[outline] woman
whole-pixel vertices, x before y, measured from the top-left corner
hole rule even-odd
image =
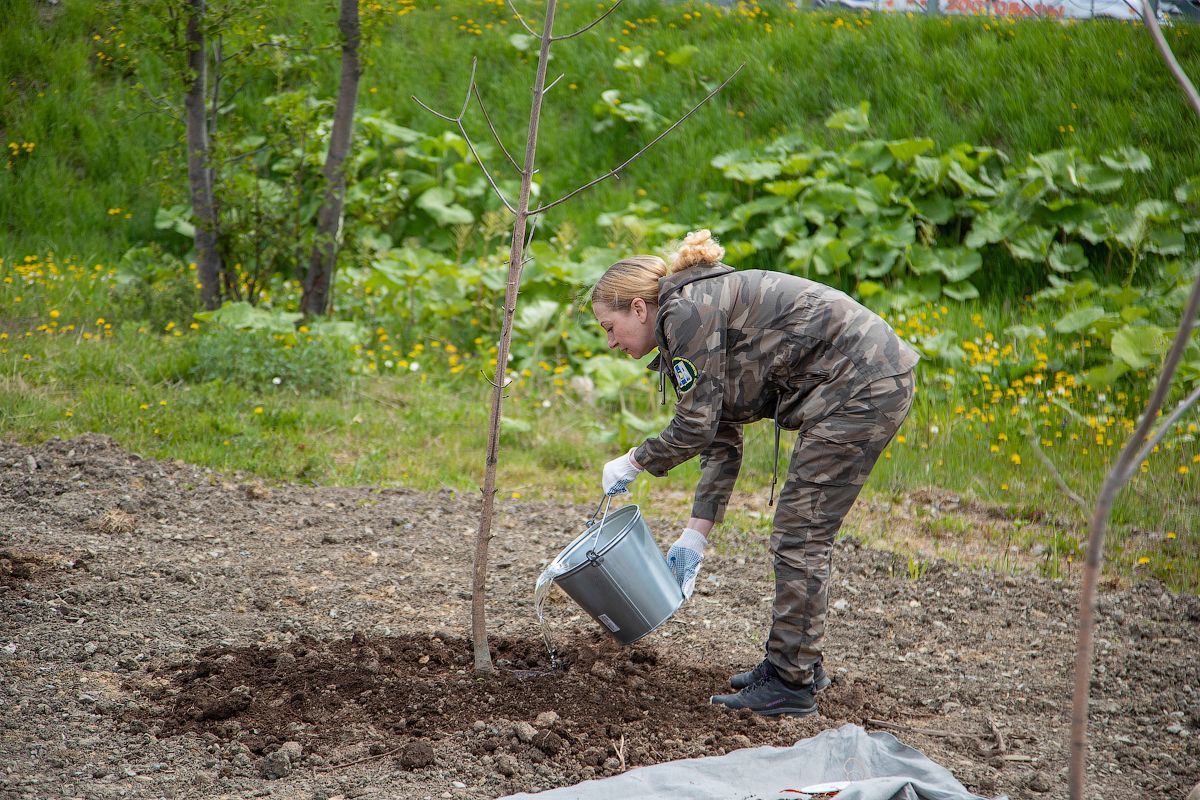
[[[713,696],[713,703],[767,715],[816,713],[815,693],[830,684],[821,664],[833,538],[881,452],[894,435],[911,406],[918,355],[881,318],[840,291],[799,277],[761,270],[736,271],[720,262],[725,252],[706,230],[689,234],[669,265],[655,256],[638,256],[613,264],[591,291],[592,311],[608,336],[608,346],[637,358],[659,348],[650,368],[659,371],[661,393],[669,379],[678,397],[673,419],[661,433],[605,465],[602,484],[606,493],[620,493],[643,469],[658,477],[697,455],[702,468],[689,522],[667,556],[686,597],[690,597],[712,526],[721,520],[742,462],[742,424],[774,418],[777,462],[781,427],[799,432],[774,518],[770,547],[774,562],[776,590],[765,661],[730,680],[736,693]]]

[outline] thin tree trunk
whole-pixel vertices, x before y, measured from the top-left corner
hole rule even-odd
[[[194,241],[197,254],[197,268],[204,307],[211,310],[218,307],[221,299],[220,285],[221,259],[217,245],[218,225],[209,166],[211,156],[207,131],[206,95],[207,67],[203,21],[205,13],[205,0],[189,0],[189,12],[186,35],[187,59],[190,81],[185,97],[187,158],[189,187],[195,227]]]
[[[346,163],[350,150],[358,86],[361,68],[358,50],[361,36],[357,0],[340,0],[339,28],[342,35],[342,54],[340,82],[328,152],[324,167],[325,193],[318,215],[317,229],[309,262],[300,310],[308,314],[325,314],[331,306],[331,290],[343,214],[346,180]]]
[[[475,671],[489,675],[494,672],[487,637],[484,596],[487,571],[488,550],[494,513],[501,413],[515,310],[524,258],[526,228],[529,215],[530,189],[534,172],[537,141],[554,17],[557,0],[547,0],[537,70],[535,79],[520,190],[512,235],[502,330],[498,348],[492,398],[481,515],[475,545],[472,591],[472,635]]]
[[[1068,787],[1070,800],[1083,800],[1085,794],[1088,736],[1087,729],[1094,646],[1095,612],[1107,525],[1118,491],[1129,481],[1141,460],[1149,454],[1151,431],[1169,392],[1172,379],[1189,344],[1200,310],[1200,275],[1193,285],[1171,348],[1164,360],[1157,383],[1136,427],[1104,481],[1091,519],[1080,601],[1077,648],[1074,666],[1074,685],[1071,710],[1070,747],[1068,769]],[[1185,95],[1192,110],[1200,117],[1200,94],[1177,61],[1157,22],[1156,5],[1147,0],[1143,0],[1141,8],[1143,22],[1167,68]],[[1195,393],[1184,400],[1184,407],[1196,401]]]

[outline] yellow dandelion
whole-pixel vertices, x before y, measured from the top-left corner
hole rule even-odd
[[[264,407],[262,406],[256,406],[253,411],[254,414],[263,414],[264,412]]]

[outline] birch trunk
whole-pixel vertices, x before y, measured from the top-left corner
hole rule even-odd
[[[189,0],[186,41],[189,82],[185,98],[186,141],[189,188],[193,216],[195,221],[194,243],[197,254],[197,269],[203,304],[209,310],[217,308],[221,300],[220,280],[221,260],[217,244],[219,230],[212,185],[206,104],[207,63],[203,22],[205,11],[205,0]]]
[[[524,258],[525,237],[529,213],[530,189],[535,168],[536,150],[556,0],[547,0],[532,101],[520,190],[512,235],[502,330],[498,349],[493,387],[480,525],[476,535],[472,587],[472,635],[475,671],[491,675],[494,671],[487,639],[485,597],[488,551],[494,514],[501,414],[514,317]]]
[[[359,54],[361,36],[357,0],[341,0],[338,25],[342,38],[341,72],[333,126],[324,170],[325,192],[318,214],[317,228],[305,279],[301,310],[307,314],[325,314],[331,309],[331,290],[342,226],[346,181],[346,164],[350,151],[359,79],[362,71]]]

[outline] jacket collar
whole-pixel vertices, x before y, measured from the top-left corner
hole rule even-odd
[[[668,300],[670,296],[686,285],[704,279],[715,277],[733,272],[733,268],[719,262],[707,263],[709,264],[698,265],[667,276],[659,280],[659,309]]]
[[[736,271],[731,267],[718,262],[700,265],[667,276],[659,280],[659,315],[656,321],[656,336],[659,351],[646,368],[659,374],[659,391],[662,396],[661,404],[665,404],[665,387],[667,380],[667,373],[670,367],[670,355],[665,349],[665,340],[661,310],[670,297],[684,286],[700,280],[721,276]]]

